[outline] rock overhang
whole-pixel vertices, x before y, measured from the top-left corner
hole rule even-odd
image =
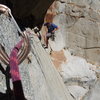
[[[0,0],[0,3],[3,4],[4,4],[10,8],[14,17],[19,25],[19,26],[23,28],[24,27],[31,27],[31,28],[35,26],[38,26],[40,29],[42,25],[43,24],[45,15],[47,11],[50,6],[55,0],[37,0],[39,1],[35,0],[34,1],[32,0]]]

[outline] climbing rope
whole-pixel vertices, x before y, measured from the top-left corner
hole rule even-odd
[[[18,66],[18,62],[17,55],[19,51],[22,46],[23,41],[24,42],[23,38],[19,43],[18,42],[16,46],[15,46],[11,52],[10,57],[10,62],[9,63],[11,76],[12,78],[14,90],[14,95],[16,99],[17,100],[21,99],[19,100],[25,100],[25,99],[22,86],[21,79]],[[19,84],[21,85],[18,85]]]
[[[15,24],[19,32],[22,37],[21,41],[17,43],[11,52],[10,57],[9,57],[4,48],[1,43],[0,46],[0,60],[5,64],[8,66],[10,66],[10,71],[13,84],[14,92],[15,100],[26,100],[24,95],[21,81],[19,70],[18,65],[22,63],[25,59],[29,53],[30,49],[30,44],[28,36],[26,32],[24,32],[22,33],[16,22],[13,17],[9,8],[5,6],[0,4],[0,12],[2,13],[10,16]]]
[[[18,64],[22,63],[23,61],[26,57],[27,56],[30,50],[30,43],[29,43],[29,39],[27,33],[25,32],[23,34],[18,26],[12,15],[10,9],[3,5],[0,4],[0,12],[3,9],[3,13],[5,13],[6,12],[6,14],[9,14],[11,17],[14,23],[14,22],[20,34],[21,34],[22,38],[24,38],[24,43],[23,43],[24,44],[23,47],[17,58],[18,58]],[[9,57],[5,51],[3,46],[2,46],[2,44],[0,44],[0,59],[4,64],[9,65]],[[1,9],[1,8],[3,8]],[[6,9],[4,10],[4,9]],[[4,11],[6,11],[4,12]],[[8,12],[7,11],[8,11]]]

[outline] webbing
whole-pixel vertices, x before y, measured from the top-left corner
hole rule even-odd
[[[0,9],[1,13],[5,13],[3,14],[8,15],[11,17],[17,28],[22,37],[21,41],[20,41],[15,45],[10,54],[10,57],[9,57],[4,48],[0,43],[0,60],[5,64],[8,66],[9,64],[10,68],[10,72],[13,84],[13,85],[15,100],[26,100],[24,95],[22,86],[21,79],[18,66],[21,62],[22,63],[27,56],[30,50],[30,45],[28,35],[24,32],[23,34],[21,31],[13,17],[9,8],[5,6],[0,4]],[[23,47],[22,45],[23,43]]]

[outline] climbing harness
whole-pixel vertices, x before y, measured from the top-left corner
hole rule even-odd
[[[25,59],[29,53],[30,51],[30,44],[28,36],[26,32],[24,32],[22,33],[16,22],[13,17],[9,8],[4,5],[1,5],[0,3],[0,13],[2,13],[10,16],[15,24],[19,32],[22,37],[21,41],[17,43],[11,52],[10,57],[9,57],[4,48],[1,43],[0,46],[0,59],[5,65],[10,66],[10,71],[13,84],[14,92],[14,94],[15,100],[26,100],[24,95],[21,81],[19,70],[18,65],[22,63]]]

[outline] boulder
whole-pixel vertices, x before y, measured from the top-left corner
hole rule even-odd
[[[31,50],[28,56],[23,63],[19,65],[19,67],[22,83],[25,96],[27,99],[28,100],[73,100],[72,96],[70,94],[66,89],[61,77],[55,68],[51,60],[49,55],[48,54],[42,46],[40,41],[39,40],[36,36],[36,35],[33,31],[28,29],[28,30],[31,34],[29,38],[30,38]],[[0,14],[0,20],[3,20],[1,21],[0,22],[0,44],[2,44],[4,46],[5,50],[7,53],[9,55],[11,51],[14,46],[21,38],[18,34],[20,32],[18,26],[17,27],[13,18],[5,15],[4,14]],[[6,93],[7,87],[5,86],[10,86],[8,87],[13,88],[11,83],[13,83],[10,80],[10,84],[6,79],[4,73],[1,73],[1,70],[0,73],[0,74],[2,78],[0,80],[0,98],[4,99],[5,100],[4,97],[8,97],[3,95],[9,95],[7,94]],[[4,69],[7,69],[7,65],[6,67],[1,61],[1,58],[0,60],[0,63]],[[0,67],[1,69],[1,65]]]
[[[100,6],[100,1],[98,0],[84,0],[86,1],[80,0],[57,0],[53,5],[52,10],[50,9],[47,14],[55,15],[52,18],[52,22],[59,26],[59,30],[56,33],[55,45],[54,47],[59,49],[60,50],[63,48],[68,48],[73,55],[84,57],[85,59],[93,64],[100,65],[100,10],[99,12]],[[47,20],[48,19],[49,21],[48,17],[44,18]],[[53,13],[48,13],[51,11]]]

